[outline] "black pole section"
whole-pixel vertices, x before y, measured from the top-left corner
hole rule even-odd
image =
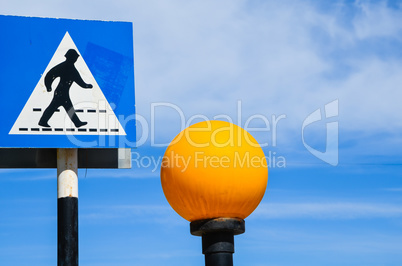
[[[57,187],[58,185],[57,193],[58,197],[57,208],[58,217],[57,225],[58,233],[57,262],[57,266],[78,266],[78,178],[77,174],[78,156],[78,149],[57,149]]]
[[[229,232],[215,232],[213,233],[208,233],[202,236],[202,244],[203,254],[205,254],[205,265],[210,266],[233,266],[233,260],[232,255],[234,252],[234,238],[233,233]]]
[[[233,266],[234,240],[234,235],[245,233],[245,223],[243,219],[229,218],[216,218],[214,219],[202,220],[191,222],[190,227],[191,234],[202,237],[202,251],[205,256],[205,266]]]
[[[57,206],[58,208],[58,266],[78,266],[78,198],[74,197],[66,197],[64,198],[59,198]]]

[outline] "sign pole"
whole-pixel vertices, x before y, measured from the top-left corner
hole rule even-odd
[[[57,176],[58,174],[57,182],[58,200],[57,205],[58,221],[57,225],[58,229],[58,266],[78,266],[78,178],[77,174],[78,164],[78,149],[71,148],[69,149],[57,149]]]
[[[133,30],[133,24],[129,22],[122,22],[11,16],[0,15],[1,40],[0,45],[0,57],[3,64],[7,65],[7,71],[0,71],[0,168],[57,168],[57,256],[58,266],[77,266],[79,262],[78,255],[78,168],[109,168],[114,169],[131,168],[131,148],[135,146],[136,141]],[[18,79],[20,90],[17,92],[5,89],[15,87],[15,79]],[[22,68],[27,62],[33,63],[28,67]],[[32,38],[38,41],[30,42],[26,39]]]

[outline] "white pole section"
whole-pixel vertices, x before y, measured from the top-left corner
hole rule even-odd
[[[57,180],[58,192],[58,203],[57,207],[58,219],[58,266],[78,266],[78,178],[77,174],[78,164],[78,149],[57,149],[57,172],[58,176]]]
[[[78,198],[78,178],[77,174],[78,164],[78,149],[57,149],[57,164],[58,186],[58,198],[70,197],[74,197]]]

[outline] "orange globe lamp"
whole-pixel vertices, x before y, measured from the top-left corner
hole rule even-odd
[[[185,129],[173,139],[166,151],[161,164],[161,183],[166,198],[173,209],[181,216],[190,222],[190,230],[193,235],[202,236],[206,265],[233,265],[232,256],[234,249],[233,235],[244,233],[245,229],[244,219],[254,211],[262,199],[266,189],[268,177],[267,162],[263,151],[259,144],[247,131],[236,125],[225,121],[212,120],[197,123]]]

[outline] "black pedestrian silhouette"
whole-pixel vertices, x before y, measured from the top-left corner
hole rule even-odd
[[[52,68],[46,75],[44,81],[47,91],[51,92],[52,89],[51,86],[53,82],[56,78],[60,77],[60,81],[55,90],[53,98],[50,104],[46,109],[43,114],[38,124],[44,127],[51,127],[48,125],[48,121],[54,113],[58,108],[58,107],[63,106],[73,123],[78,128],[87,124],[87,122],[84,122],[79,119],[72,104],[69,94],[70,87],[75,81],[81,88],[92,88],[93,86],[84,82],[74,65],[77,60],[79,55],[75,49],[69,49],[65,55],[66,60]]]

